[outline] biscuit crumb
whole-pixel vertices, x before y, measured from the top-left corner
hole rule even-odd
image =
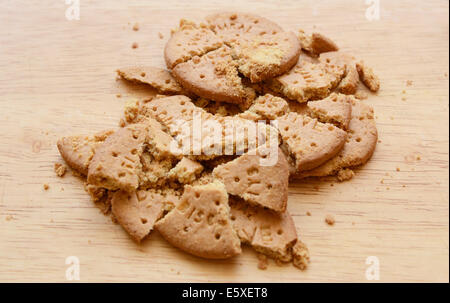
[[[134,24],[132,29],[135,31],[138,31],[139,29],[139,25],[140,24],[136,23]]]
[[[416,158],[416,160],[421,160],[421,157],[418,155]]]
[[[329,214],[325,216],[325,222],[329,225],[331,226],[335,224],[335,220],[333,216]]]
[[[407,86],[412,86],[413,82],[412,80],[407,80],[406,83]]]
[[[133,48],[131,49],[135,49],[138,48],[138,43],[136,42],[134,42],[131,47]]]
[[[309,211],[307,211],[306,214],[307,216],[311,216],[311,212]]]
[[[353,170],[349,169],[342,169],[338,172],[337,177],[337,178],[339,182],[343,182],[349,180],[353,178],[355,174],[354,174]]]
[[[399,172],[400,171],[400,167],[396,167],[396,171]]]
[[[406,97],[402,97],[401,99],[402,101],[406,101]]]
[[[159,39],[163,39],[164,37],[164,35],[160,32],[158,33]]]
[[[48,190],[49,189],[49,185],[47,184],[43,184],[43,186],[44,190]]]
[[[264,270],[268,268],[268,260],[267,256],[266,256],[262,254],[258,254],[257,259],[258,257],[258,269]]]
[[[65,175],[67,167],[64,164],[60,163],[55,163],[54,166],[54,170],[57,176],[59,177],[63,177]]]
[[[357,223],[353,222],[352,221],[352,225],[355,225]]]
[[[117,94],[116,95],[117,98],[121,98],[123,96],[119,93]]]
[[[6,221],[11,221],[13,218],[13,216],[11,215],[7,215],[5,218]]]
[[[381,179],[380,182],[382,184],[384,184],[384,179]]]
[[[310,262],[310,258],[309,251],[307,247],[304,243],[299,240],[296,241],[298,242],[294,245],[293,250],[293,265],[301,270],[305,270]]]

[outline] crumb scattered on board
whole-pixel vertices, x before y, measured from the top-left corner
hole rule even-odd
[[[311,212],[309,211],[307,211],[306,214],[307,216],[311,216]]]
[[[264,270],[268,268],[268,260],[267,256],[262,254],[258,254],[257,259],[258,257],[258,269]]]
[[[353,170],[349,169],[342,169],[338,172],[337,177],[338,181],[341,182],[347,181],[353,178],[355,174],[354,174]]]
[[[411,86],[413,83],[413,81],[411,80],[407,80],[406,83],[407,86]]]
[[[139,29],[139,25],[140,24],[136,23],[134,24],[132,29],[135,31],[138,31]]]
[[[54,166],[54,170],[57,176],[59,177],[63,177],[65,175],[67,167],[64,164],[60,163],[55,163]]]
[[[160,32],[159,31],[158,35],[160,39],[163,39],[164,37],[164,35]]]
[[[48,190],[50,186],[49,185],[45,183],[44,185],[43,183],[43,186],[44,190]]]
[[[328,213],[325,217],[325,222],[329,225],[333,225],[335,224],[335,220],[333,216],[329,214]]]
[[[132,44],[132,48],[134,49],[138,48],[138,44],[139,43],[135,42]]]

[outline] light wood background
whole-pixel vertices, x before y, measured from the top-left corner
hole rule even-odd
[[[375,255],[380,261],[380,281],[449,281],[449,131],[449,60],[449,1],[380,1],[380,19],[370,22],[365,17],[366,1],[229,0],[101,1],[81,0],[81,17],[79,21],[65,20],[65,1],[15,1],[0,1],[0,281],[65,281],[66,257],[75,255],[80,259],[81,281],[234,281],[304,282],[309,281],[366,281],[366,257]],[[90,133],[117,125],[125,100],[151,94],[148,89],[115,81],[115,69],[121,66],[140,64],[163,66],[163,48],[170,32],[181,17],[192,18],[223,10],[237,10],[256,13],[276,21],[286,29],[316,30],[332,37],[342,48],[365,60],[382,79],[382,90],[365,101],[374,106],[381,140],[371,161],[358,171],[351,182],[338,183],[333,179],[298,182],[290,187],[289,210],[293,215],[300,235],[310,250],[312,262],[306,272],[299,271],[291,265],[279,266],[272,262],[266,271],[257,270],[256,254],[245,248],[243,255],[228,261],[210,261],[192,257],[173,248],[156,233],[140,246],[134,244],[121,228],[99,212],[91,203],[80,181],[69,173],[63,178],[55,177],[52,164],[61,160],[55,144],[58,137],[77,133]],[[337,223],[330,227],[323,221],[326,214],[334,215]],[[136,21],[141,29],[136,32],[131,28]],[[51,185],[48,191],[43,190],[43,183]],[[130,48],[133,42],[140,44],[137,49]]]

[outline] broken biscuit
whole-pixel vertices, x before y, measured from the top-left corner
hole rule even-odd
[[[228,202],[228,197],[224,185],[217,181],[204,185],[194,186],[186,185],[184,193],[178,206],[167,214],[164,218],[157,222],[156,227],[165,239],[174,246],[194,255],[205,258],[216,259],[223,259],[232,257],[241,253],[240,241],[231,223]]]

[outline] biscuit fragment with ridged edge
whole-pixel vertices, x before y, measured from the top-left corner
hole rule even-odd
[[[288,163],[282,151],[277,147],[270,149],[265,153],[260,149],[253,150],[227,163],[220,165],[213,170],[213,176],[217,179],[224,183],[227,191],[230,194],[239,196],[249,203],[254,205],[258,205],[279,212],[285,211],[287,205],[288,195],[289,168]],[[269,160],[269,157],[273,157],[273,161],[265,163],[265,160]],[[269,156],[269,152],[274,153]]]
[[[88,168],[97,148],[105,141],[107,137],[114,133],[114,130],[105,130],[97,133],[93,135],[84,135],[63,137],[57,141],[57,146],[60,153],[62,157],[69,166],[77,172],[85,176],[88,174]]]
[[[196,256],[212,259],[224,259],[232,257],[241,253],[240,241],[233,227],[230,217],[230,209],[228,203],[228,196],[222,183],[215,181],[206,185],[202,185],[194,186],[186,185],[180,203],[162,219],[156,223],[156,228],[169,243],[178,248]]]
[[[251,113],[255,114],[254,118],[252,117],[253,120],[274,120],[286,114],[289,110],[289,104],[283,99],[279,97],[274,96],[270,94],[266,94],[263,96],[258,97],[255,101],[246,112],[237,115],[248,118],[247,113]]]
[[[298,40],[294,33],[290,32],[280,32],[270,36],[267,35],[255,38],[250,41],[246,41],[233,48],[233,55],[237,57],[239,71],[253,83],[257,83],[282,74],[290,69],[298,60],[300,53],[300,48]]]
[[[276,137],[275,130],[271,126],[238,117],[232,116],[223,117],[210,114],[203,109],[196,106],[186,96],[172,96],[170,97],[155,99],[143,105],[137,118],[138,122],[146,116],[152,117],[165,126],[178,143],[178,148],[182,151],[184,155],[200,160],[209,160],[222,155],[241,154],[262,144],[272,137]],[[275,132],[271,136],[271,130]]]
[[[371,68],[366,65],[365,65],[363,61],[359,61],[361,62],[356,63],[356,68],[358,72],[360,79],[369,90],[373,92],[377,92],[379,90],[380,86],[380,81],[377,75],[373,72],[372,68]]]
[[[117,221],[134,240],[138,243],[150,234],[153,229],[154,225],[163,215],[165,210],[178,204],[179,197],[171,193],[165,193],[151,189],[149,190],[140,190],[132,192],[118,191],[113,194],[111,202],[112,213]]]
[[[232,58],[232,50],[227,45],[210,52],[201,57],[196,56],[192,60],[176,65],[173,69],[173,75],[185,89],[203,98],[230,103],[245,103],[255,98],[255,94],[254,90],[243,85],[238,73],[238,63]]]
[[[242,243],[251,245],[257,251],[278,260],[285,262],[289,262],[292,258],[291,250],[297,239],[297,235],[295,226],[291,216],[287,211],[278,213],[259,207],[253,206],[238,198],[234,197],[230,197],[231,219],[234,227]]]
[[[348,136],[345,144],[340,152],[336,156],[320,166],[314,169],[295,174],[291,177],[297,179],[311,176],[315,176],[319,177],[323,176],[334,175],[342,169],[361,165],[365,163],[371,158],[376,146],[378,138],[377,130],[372,107],[360,101],[352,100],[352,115],[348,130]]]
[[[179,26],[172,34],[164,49],[164,55],[167,67],[172,69],[178,64],[188,61],[196,56],[201,56],[213,50],[217,49],[223,45],[223,42],[217,37],[213,31],[203,24],[199,25],[194,22],[183,19],[180,22]]]
[[[158,93],[163,94],[168,94],[173,95],[178,94],[183,95],[187,93],[175,79],[170,72],[164,69],[159,68],[150,66],[141,66],[137,67],[127,67],[121,68],[117,70],[117,74],[122,78],[128,81],[146,84],[150,86],[155,89]]]
[[[356,66],[355,58],[348,54],[344,53],[340,51],[334,51],[332,52],[322,53],[319,57],[319,61],[323,63],[335,67],[338,71],[341,67],[345,67],[345,73],[336,89],[339,92],[348,95],[356,93],[359,81],[359,75]]]
[[[142,168],[140,158],[144,150],[144,145],[147,137],[148,127],[144,124],[137,124],[127,126],[118,130],[106,139],[104,143],[97,149],[89,166],[88,173],[88,183],[106,188],[112,190],[122,189],[131,192],[138,188],[139,184],[139,172]]]
[[[323,123],[330,123],[336,125],[336,126],[345,130],[347,129],[351,118],[351,100],[353,97],[342,94],[331,93],[331,95],[324,99],[316,101],[311,101],[307,103],[308,108],[310,116],[317,119]]]
[[[312,169],[322,164],[336,155],[343,147],[347,136],[346,132],[331,124],[326,123],[322,123],[315,119],[292,112],[278,119],[278,128],[282,138],[282,147],[286,154],[290,156],[292,164],[297,171],[303,171]]]
[[[181,161],[176,164],[176,166],[169,171],[168,176],[170,179],[175,180],[183,184],[187,184],[191,183],[196,179],[197,179],[203,170],[203,166],[198,162],[185,157],[183,157]]]
[[[334,89],[344,75],[345,71],[345,66],[341,66],[320,62],[311,62],[311,60],[306,60],[301,57],[295,66],[288,72],[278,77],[271,79],[268,83],[271,89],[289,99],[304,102],[311,100],[323,99],[329,95],[332,89]]]
[[[319,33],[314,32],[310,35],[306,34],[303,30],[299,30],[299,38],[302,49],[303,49],[313,56],[319,56],[319,54],[333,51],[337,51],[339,49],[337,45],[329,38]]]

